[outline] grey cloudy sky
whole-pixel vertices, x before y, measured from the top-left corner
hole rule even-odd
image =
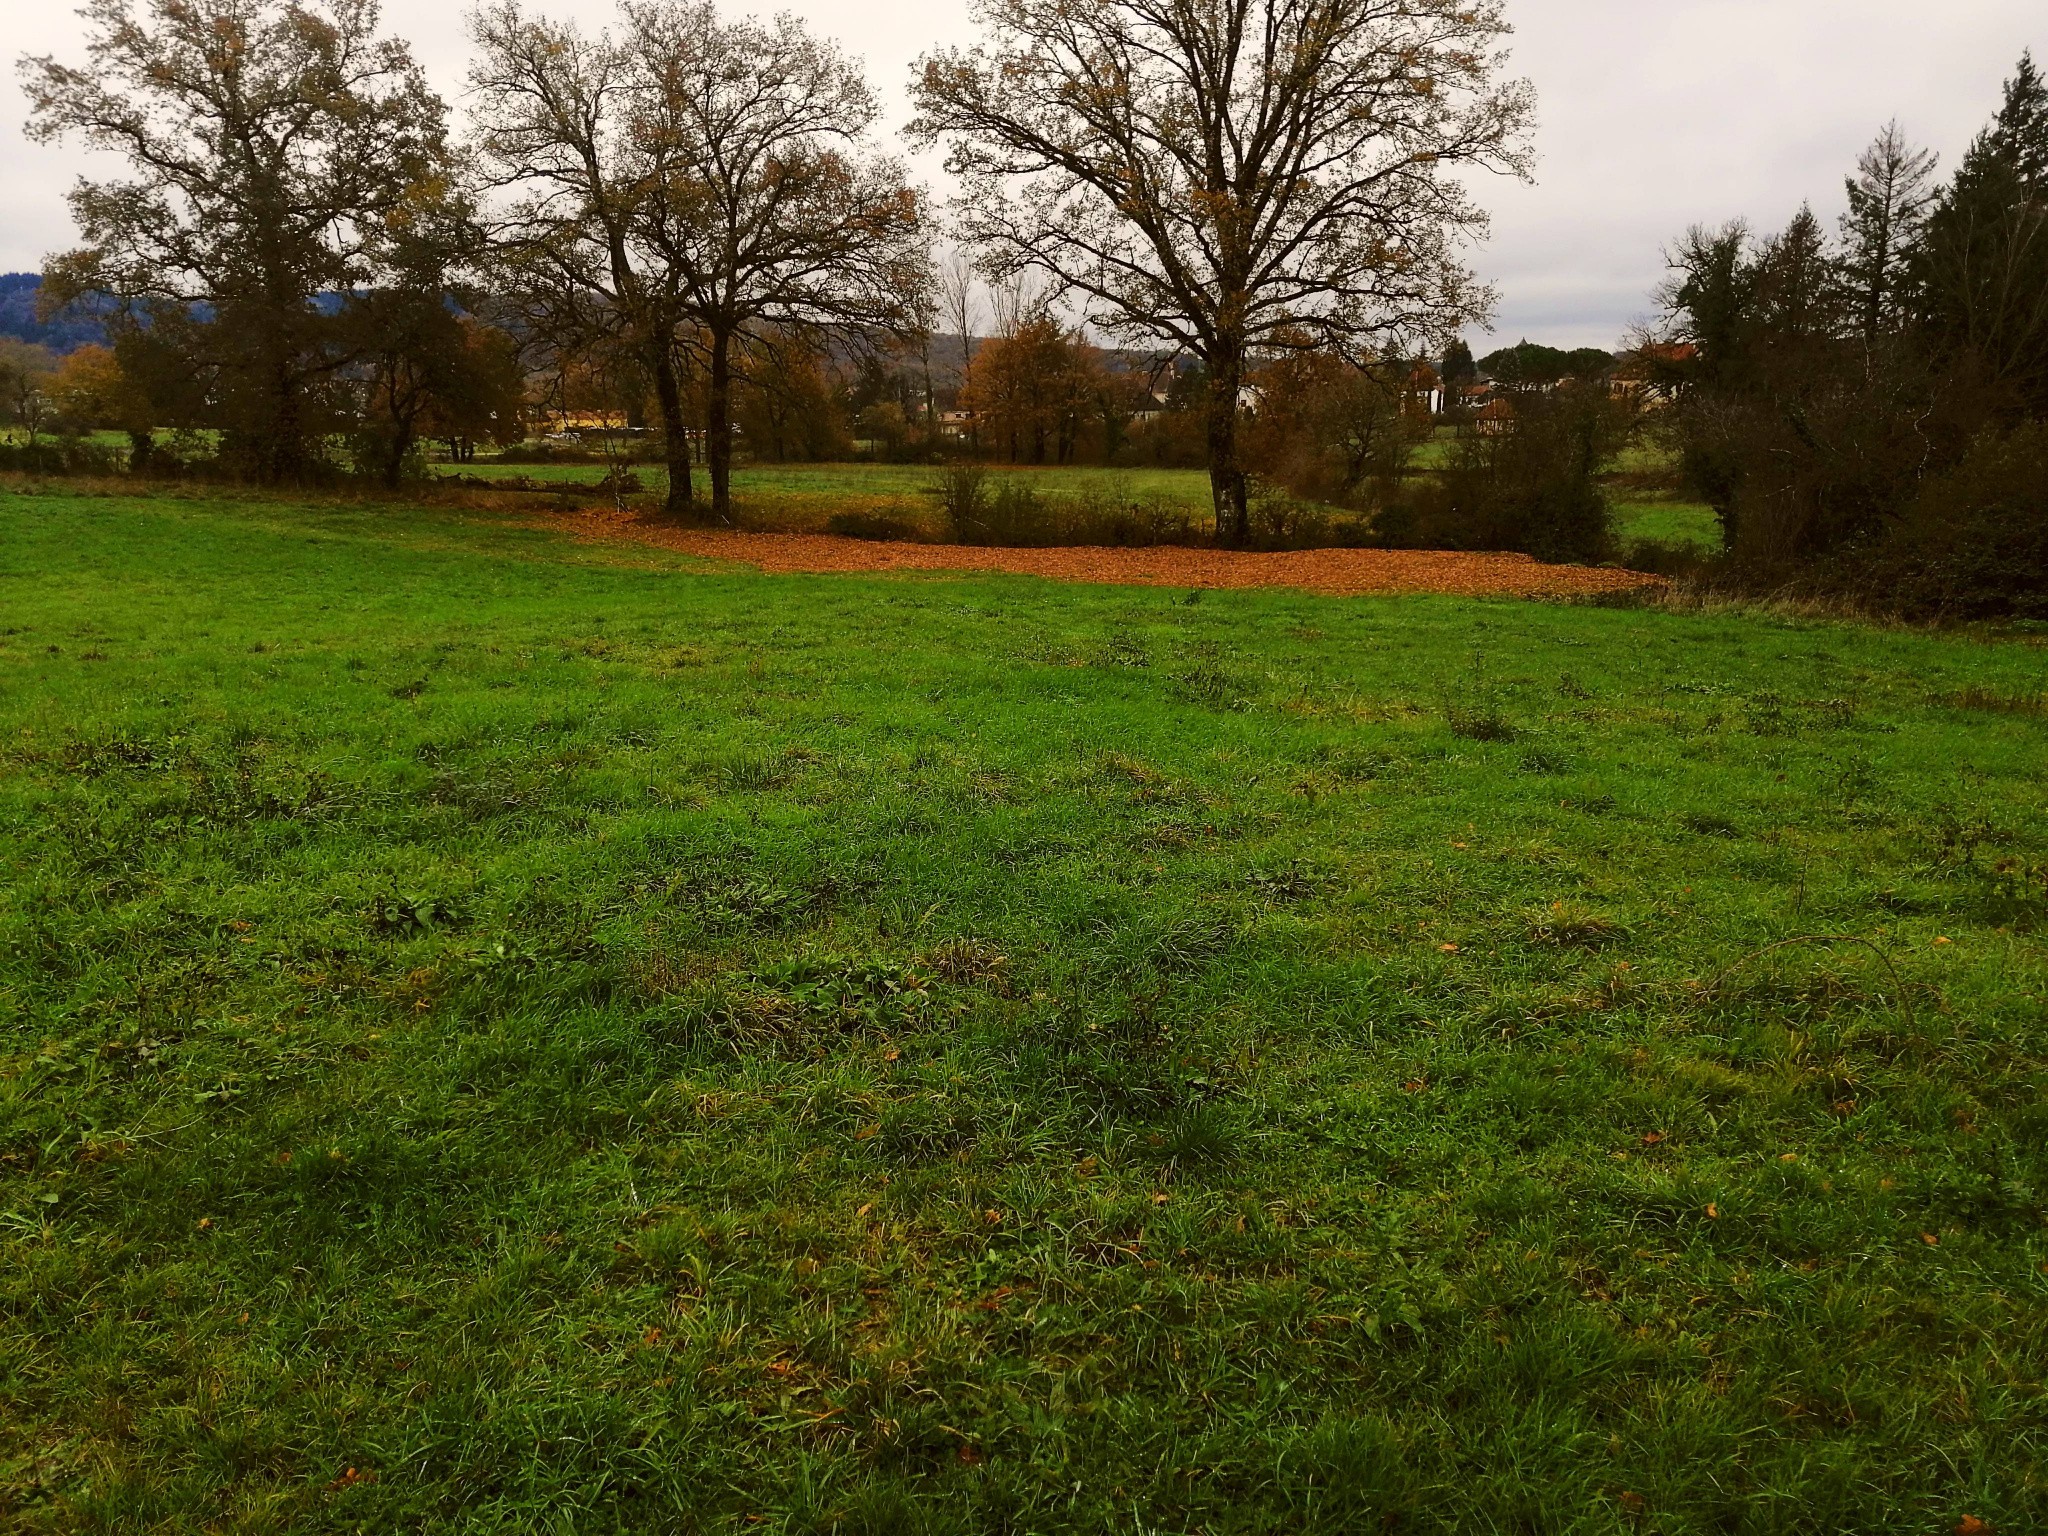
[[[1653,0],[1510,0],[1516,70],[1534,80],[1541,101],[1536,184],[1484,181],[1477,190],[1496,218],[1492,237],[1473,262],[1501,291],[1494,340],[1611,345],[1648,309],[1648,295],[1661,276],[1660,248],[1689,223],[1746,215],[1761,227],[1782,224],[1806,198],[1830,221],[1839,209],[1841,177],[1880,124],[1895,115],[1949,164],[1996,107],[1999,87],[2025,46],[2048,54],[2048,4],[2034,0]],[[11,71],[0,99],[0,270],[31,270],[72,239],[61,195],[86,162],[80,154],[29,145],[19,131],[26,110]],[[972,30],[959,0],[788,0],[787,6],[864,58],[900,125],[910,61],[932,46],[971,42]],[[458,104],[464,76],[464,3],[385,3],[388,28],[410,39],[441,91]],[[4,0],[9,51],[82,58],[82,25],[64,5]],[[542,0],[540,9],[601,24],[611,0]]]

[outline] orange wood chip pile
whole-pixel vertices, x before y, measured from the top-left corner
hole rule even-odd
[[[1663,587],[1665,578],[1620,569],[1546,565],[1520,554],[1336,549],[1267,553],[1161,547],[1131,549],[1098,547],[1006,548],[872,541],[809,533],[754,533],[681,527],[640,512],[607,508],[564,515],[561,521],[584,539],[638,542],[714,560],[743,562],[770,573],[999,572],[1075,582],[1201,588],[1292,588],[1330,595],[1413,593],[1531,598],[1576,598]]]

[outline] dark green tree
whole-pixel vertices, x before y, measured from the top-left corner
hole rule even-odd
[[[1748,343],[1753,317],[1756,275],[1750,253],[1751,237],[1747,223],[1738,219],[1716,229],[1695,225],[1665,257],[1672,274],[1660,291],[1659,300],[1669,319],[1670,339],[1691,351],[1685,367],[1674,382],[1680,386],[1713,388],[1732,384],[1749,365]]]
[[[337,377],[348,361],[337,336],[333,300],[377,281],[387,219],[415,188],[445,172],[444,111],[402,42],[379,37],[375,0],[139,0],[87,0],[88,66],[78,69],[47,57],[25,60],[31,136],[46,141],[69,138],[128,161],[127,179],[81,180],[69,200],[86,245],[49,266],[54,296],[108,293],[132,316],[189,348],[188,373],[208,375],[207,398],[229,457],[251,476],[270,481],[300,480],[318,469],[322,439],[342,422]]]
[[[1749,322],[1751,346],[1767,339],[1770,348],[1806,347],[1837,335],[1841,321],[1839,274],[1821,226],[1810,206],[1803,206],[1782,233],[1764,242],[1756,257],[1751,281],[1755,311]]]
[[[2000,113],[1968,148],[1951,183],[1939,193],[1911,259],[1915,303],[1925,338],[1936,356],[1994,391],[2006,415],[2048,416],[2048,87],[2028,54],[2005,89]]]
[[[2048,85],[2029,53],[2023,53],[2013,78],[2006,83],[2000,114],[1985,136],[1990,155],[2010,165],[2016,180],[2036,197],[2048,190]]]
[[[1567,378],[1584,379],[1604,377],[1614,366],[1612,354],[1596,348],[1581,348],[1568,351],[1523,340],[1514,347],[1495,352],[1480,360],[1480,367],[1502,383],[1517,387],[1553,385]]]

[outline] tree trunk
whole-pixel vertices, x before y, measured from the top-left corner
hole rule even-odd
[[[414,442],[413,424],[409,419],[395,418],[393,424],[393,429],[388,460],[385,466],[384,479],[387,489],[396,490],[402,485],[405,463]]]
[[[1229,548],[1243,549],[1250,541],[1247,477],[1240,463],[1238,442],[1239,400],[1243,379],[1243,357],[1241,347],[1227,344],[1214,349],[1209,359],[1209,391],[1207,403],[1207,445],[1217,541]]]
[[[258,479],[271,484],[297,485],[313,479],[313,455],[308,437],[303,379],[294,363],[323,338],[316,330],[309,340],[303,315],[297,314],[289,301],[268,302],[234,318],[236,323],[255,324],[260,333],[254,338],[259,365],[270,397],[253,427],[264,438],[253,444]]]
[[[712,489],[712,514],[718,522],[730,524],[731,412],[730,332],[713,330],[711,336],[707,398],[706,458]]]
[[[664,338],[654,349],[654,373],[669,481],[665,512],[668,516],[686,519],[692,515],[694,501],[688,435],[688,424],[684,413],[680,380],[667,342]]]
[[[271,441],[266,446],[266,479],[271,484],[293,485],[305,483],[310,479],[310,467],[305,445],[301,403],[295,383],[281,365],[277,372],[278,394],[271,422]]]
[[[395,491],[401,486],[406,459],[415,441],[415,430],[422,403],[415,392],[401,393],[397,380],[400,364],[391,359],[386,387],[386,402],[390,432],[387,455],[381,476],[386,488]]]

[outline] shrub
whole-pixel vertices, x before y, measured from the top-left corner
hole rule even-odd
[[[1068,542],[1055,512],[1033,487],[1012,477],[993,480],[984,499],[980,524],[962,526],[962,542],[1024,547],[1061,545]]]
[[[1904,518],[1879,545],[1841,559],[1819,574],[1818,584],[1857,595],[1870,605],[1907,617],[1964,620],[1999,618],[2048,619],[2048,423],[2032,422],[2006,433],[1981,436],[1953,469],[1925,481]]]
[[[1611,512],[1598,474],[1628,442],[1636,426],[1634,405],[1596,388],[1564,388],[1550,394],[1531,392],[1517,396],[1511,430],[1462,438],[1450,464],[1433,480],[1417,481],[1382,509],[1374,521],[1381,542],[1392,547],[1513,550],[1547,561],[1597,562],[1612,555]]]
[[[1640,538],[1626,541],[1618,551],[1619,563],[1631,570],[1676,578],[1688,578],[1699,574],[1711,564],[1713,555],[1698,544],[1685,540],[1663,540],[1651,538]]]
[[[1202,541],[1188,508],[1159,499],[1133,497],[1122,485],[1067,494],[1043,494],[1019,476],[994,476],[978,466],[963,464],[945,468],[930,490],[943,508],[948,542],[984,546],[1015,547],[1093,546],[1140,547]]]
[[[1338,512],[1327,506],[1274,491],[1256,495],[1249,506],[1250,548],[1269,551],[1356,547],[1369,543],[1371,527],[1357,516]]]
[[[990,489],[988,472],[976,464],[960,463],[943,468],[929,491],[939,500],[945,522],[948,541],[956,543],[993,542],[973,537],[975,532],[986,527]]]
[[[1126,488],[1115,486],[1105,489],[1093,489],[1064,499],[1055,513],[1063,534],[1060,543],[1114,547],[1183,546],[1206,542],[1206,536],[1196,526],[1194,514],[1185,506],[1159,498],[1135,498]]]
[[[33,444],[0,441],[0,470],[59,476],[88,475],[116,475],[126,470],[128,455],[124,450],[68,438],[41,439]]]

